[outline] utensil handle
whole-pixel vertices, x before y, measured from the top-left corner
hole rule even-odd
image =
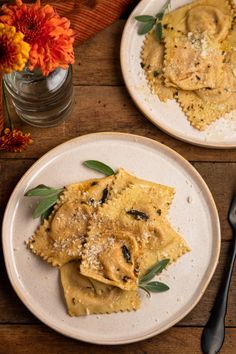
[[[214,354],[218,353],[223,344],[224,340],[225,330],[225,316],[227,311],[227,307],[228,293],[235,260],[236,254],[236,235],[234,231],[233,243],[231,247],[232,251],[231,255],[229,257],[229,261],[226,267],[226,270],[218,293],[209,319],[206,326],[203,331],[202,338],[202,349],[205,354]]]

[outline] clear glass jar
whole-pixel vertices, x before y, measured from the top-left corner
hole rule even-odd
[[[18,115],[23,121],[33,126],[40,127],[51,127],[60,123],[71,111],[73,103],[72,68],[70,65],[68,69],[57,68],[47,76],[43,76],[40,70],[30,71],[26,68],[20,72],[14,72],[10,74],[4,75],[4,80],[6,88],[12,99],[13,104]]]

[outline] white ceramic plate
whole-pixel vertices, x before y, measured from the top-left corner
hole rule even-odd
[[[145,78],[143,69],[140,64],[140,54],[143,41],[145,37],[137,34],[140,23],[137,22],[134,17],[141,14],[145,14],[156,15],[167,0],[142,0],[133,11],[128,20],[125,26],[122,38],[120,58],[122,71],[125,83],[131,96],[136,104],[145,116],[161,129],[167,133],[181,140],[189,142],[189,143],[206,147],[227,148],[236,148],[236,111],[227,115],[227,119],[221,118],[214,123],[205,131],[201,132],[191,126],[178,104],[174,100],[170,100],[166,103],[160,102],[157,96],[152,94]],[[171,0],[171,8],[172,10],[191,1],[186,0]]]
[[[57,331],[73,338],[89,342],[103,344],[118,344],[138,341],[155,335],[165,330],[183,318],[196,304],[203,294],[214,272],[218,259],[220,248],[220,227],[217,211],[211,195],[205,183],[193,167],[177,153],[163,145],[147,138],[128,134],[110,133],[99,133],[85,136],[71,140],[53,149],[36,162],[21,179],[13,192],[6,209],[3,224],[3,243],[5,262],[10,280],[17,294],[30,311],[43,322]],[[160,294],[153,294],[150,299],[141,291],[142,301],[141,309],[135,312],[129,312],[107,315],[95,315],[73,318],[67,314],[59,279],[59,272],[26,249],[25,241],[31,236],[39,224],[39,220],[32,220],[31,214],[37,202],[32,198],[24,197],[24,193],[29,189],[41,184],[57,187],[95,177],[102,177],[98,173],[82,166],[82,162],[89,159],[101,160],[115,169],[122,167],[142,178],[175,187],[176,193],[169,217],[174,227],[181,232],[192,250],[181,258],[159,277],[170,286],[170,291]]]

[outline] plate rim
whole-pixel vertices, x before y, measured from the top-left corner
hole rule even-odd
[[[139,342],[157,335],[172,327],[181,320],[194,309],[204,294],[215,272],[219,259],[221,247],[221,233],[220,222],[217,208],[214,199],[208,186],[198,171],[192,166],[190,162],[177,152],[169,147],[157,141],[140,135],[116,132],[100,132],[96,133],[92,133],[76,137],[56,146],[43,155],[25,172],[16,185],[12,192],[5,209],[2,225],[2,243],[5,267],[7,272],[8,278],[15,292],[19,298],[26,307],[33,315],[50,328],[61,334],[74,339],[89,343],[103,345],[120,345]],[[184,311],[174,319],[158,330],[155,330],[138,338],[113,341],[115,340],[99,340],[87,339],[82,336],[70,334],[68,330],[59,328],[56,324],[52,323],[36,308],[32,307],[27,298],[18,288],[19,281],[14,271],[14,265],[7,255],[8,248],[8,244],[7,233],[4,228],[7,228],[7,217],[10,212],[12,201],[20,186],[31,172],[45,159],[52,154],[52,155],[63,146],[76,142],[79,146],[83,141],[91,140],[92,137],[105,136],[113,136],[122,138],[139,139],[143,142],[151,143],[167,152],[181,162],[182,166],[188,168],[201,184],[204,189],[210,203],[209,208],[211,212],[212,216],[215,220],[215,230],[214,237],[215,243],[214,258],[215,258],[208,275],[201,288],[198,295],[193,303]]]
[[[145,4],[151,0],[141,0],[135,7],[129,16],[127,20],[123,29],[121,40],[120,49],[120,65],[123,79],[126,87],[130,96],[137,107],[141,112],[145,118],[146,118],[153,124],[168,135],[176,139],[189,144],[196,146],[212,149],[219,149],[223,150],[230,149],[236,149],[236,141],[234,144],[230,144],[226,145],[222,143],[213,143],[205,141],[199,142],[201,141],[196,141],[196,138],[188,138],[182,135],[180,135],[176,132],[172,131],[171,128],[167,128],[161,123],[163,122],[158,122],[148,114],[142,106],[142,105],[137,98],[135,94],[135,90],[132,89],[132,85],[128,77],[129,75],[125,60],[126,54],[125,46],[128,41],[127,36],[128,32],[127,30],[130,25],[132,19],[138,8]]]

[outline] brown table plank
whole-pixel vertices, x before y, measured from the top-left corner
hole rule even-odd
[[[46,350],[52,354],[61,354],[63,353],[76,354],[80,353],[87,354],[95,353],[100,354],[112,354],[116,353],[129,354],[165,354],[169,353],[188,354],[198,354],[202,353],[200,347],[200,341],[202,330],[201,328],[178,328],[174,327],[158,336],[152,338],[138,343],[118,346],[101,346],[88,344],[65,337],[47,328],[43,325],[16,325],[12,326],[8,325],[0,325],[0,353],[5,354],[30,354],[39,353]],[[236,328],[226,328],[226,333],[225,342],[220,354],[235,354]]]
[[[75,103],[73,111],[65,122],[53,128],[41,129],[27,126],[18,119],[14,125],[18,128],[31,133],[34,140],[33,145],[29,147],[27,151],[20,154],[6,153],[1,152],[1,157],[13,159],[17,157],[26,158],[37,158],[59,144],[78,136],[91,133],[106,131],[112,131],[130,133],[145,136],[153,139],[165,144],[178,152],[191,161],[236,161],[236,149],[228,150],[205,149],[181,142],[169,136],[161,131],[147,120],[143,116],[135,106],[124,87],[110,86],[75,86]]]

